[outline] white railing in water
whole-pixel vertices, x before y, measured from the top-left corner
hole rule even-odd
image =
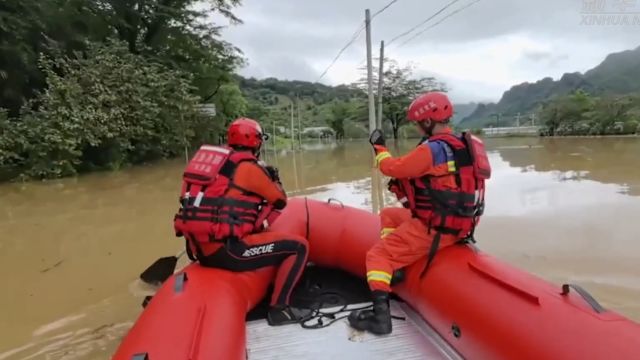
[[[521,127],[499,127],[483,128],[482,130],[484,135],[489,136],[514,135],[518,134],[527,135],[538,135],[540,130],[540,126],[525,126]]]

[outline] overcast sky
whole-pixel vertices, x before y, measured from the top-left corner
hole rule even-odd
[[[420,74],[434,75],[446,83],[455,102],[496,100],[514,84],[548,77],[559,78],[564,72],[585,71],[601,62],[607,54],[640,46],[640,0],[481,0],[476,4],[444,21],[402,47],[397,46],[412,35],[401,39],[387,48],[386,55],[403,64],[413,62]],[[235,11],[245,24],[230,26],[223,31],[223,37],[241,49],[249,63],[240,74],[262,78],[269,77],[315,81],[360,25],[367,7],[374,13],[391,0],[243,0],[243,6]],[[380,40],[388,41],[426,19],[452,0],[399,0],[372,21],[374,53],[378,51]],[[365,57],[365,33],[349,48],[321,81],[328,84],[351,83],[359,77],[357,69]],[[587,10],[591,12],[617,12],[623,15],[594,15],[609,18],[611,25],[591,24],[593,15],[584,15]],[[475,0],[459,0],[447,10],[419,29],[435,23],[450,12]],[[602,8],[584,8],[591,1],[600,1]],[[620,17],[628,17],[629,25],[620,24]]]

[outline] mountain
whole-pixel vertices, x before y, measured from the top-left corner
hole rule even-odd
[[[477,103],[473,103],[454,104],[454,115],[452,119],[452,122],[454,125],[457,124],[465,118],[474,112],[478,105]]]
[[[460,125],[470,128],[478,128],[496,124],[496,114],[501,114],[500,126],[511,125],[515,123],[515,117],[517,113],[526,114],[533,112],[540,105],[557,96],[565,95],[579,89],[595,95],[608,94],[625,94],[640,91],[640,46],[638,48],[608,55],[602,63],[583,74],[578,72],[565,73],[558,81],[548,77],[533,83],[524,83],[514,86],[505,92],[498,103],[480,104],[471,114],[460,121]]]

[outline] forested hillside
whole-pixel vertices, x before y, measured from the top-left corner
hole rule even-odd
[[[541,106],[553,99],[571,94],[577,90],[581,90],[592,95],[605,97],[640,92],[640,47],[635,49],[608,55],[602,63],[583,74],[579,73],[565,73],[557,82],[550,78],[545,78],[534,83],[525,83],[513,86],[510,90],[506,91],[498,103],[482,104],[470,115],[461,121],[461,126],[474,128],[496,123],[495,116],[501,114],[502,120],[501,125],[511,125],[515,122],[514,117],[518,112],[524,114],[538,111]]]

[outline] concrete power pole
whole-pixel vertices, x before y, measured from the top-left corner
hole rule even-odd
[[[298,96],[296,99],[297,108],[298,126],[298,135],[299,145],[301,149],[302,147],[302,131],[301,124],[300,105],[300,100]]]
[[[380,48],[379,70],[378,89],[378,112],[377,116],[376,121],[377,128],[382,129],[382,115],[383,111],[382,107],[383,97],[383,82],[384,82],[383,78],[384,50],[384,41],[381,41]]]
[[[532,113],[530,117],[531,117],[532,125],[533,126],[535,126],[535,122],[536,114],[534,113]]]
[[[372,58],[371,35],[371,27],[370,10],[366,8],[365,13],[366,35],[367,66],[368,93],[369,115],[369,133],[371,134],[376,127],[375,110],[375,103],[373,91],[373,77]]]
[[[293,97],[291,100],[291,110],[290,123],[291,143],[292,150],[294,150],[295,145],[294,126],[294,110]]]
[[[272,135],[273,139],[273,144],[274,154],[276,151],[276,129],[275,120],[272,121],[273,133]]]
[[[520,119],[521,115],[519,111],[516,116],[516,127],[520,127]]]

